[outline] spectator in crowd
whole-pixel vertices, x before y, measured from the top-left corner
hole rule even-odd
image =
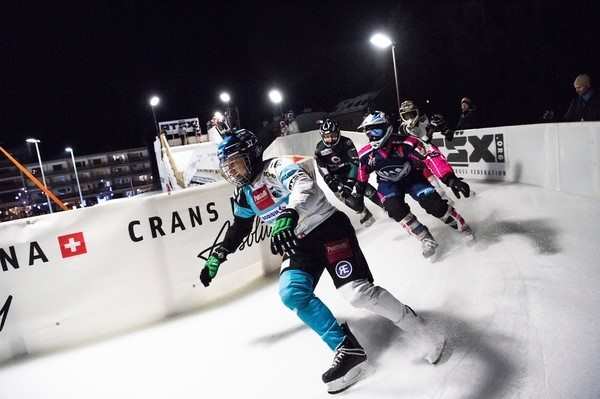
[[[472,129],[481,127],[478,112],[476,108],[471,99],[467,97],[462,97],[460,104],[461,110],[461,114],[455,130],[461,130]]]
[[[541,119],[543,123],[548,123],[553,122],[555,118],[555,114],[553,110],[549,109],[548,109],[544,111],[544,112]]]
[[[600,96],[595,94],[595,92],[591,85],[591,79],[589,75],[585,74],[579,74],[576,78],[573,84],[577,95],[571,102],[568,109],[563,118],[565,122],[582,121],[600,121]]]

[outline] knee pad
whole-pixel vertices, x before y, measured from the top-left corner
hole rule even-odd
[[[390,217],[396,221],[399,222],[410,213],[410,209],[408,205],[403,201],[395,197],[387,199],[384,203],[384,208]]]
[[[377,304],[378,298],[380,294],[383,290],[366,279],[359,279],[348,283],[339,288],[339,290],[344,298],[352,305],[359,308],[369,308]]]
[[[440,218],[445,215],[448,209],[448,205],[446,201],[441,198],[437,192],[434,191],[417,199],[422,208],[429,214],[438,218]]]
[[[279,294],[282,301],[285,306],[292,310],[296,310],[304,307],[309,302],[313,295],[313,279],[309,274],[299,270],[292,269],[286,271],[280,276],[279,287]]]

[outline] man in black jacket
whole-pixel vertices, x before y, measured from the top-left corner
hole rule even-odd
[[[563,118],[565,122],[584,121],[600,121],[600,96],[596,95],[595,92],[591,86],[591,78],[586,74],[579,74],[574,82],[574,86],[577,96],[572,100],[566,113]]]
[[[461,114],[455,130],[461,130],[472,129],[481,127],[481,123],[479,115],[477,110],[471,99],[467,97],[463,97],[460,104],[461,108]]]

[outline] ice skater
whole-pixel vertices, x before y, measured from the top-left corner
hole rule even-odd
[[[434,331],[408,306],[401,302],[385,289],[373,283],[373,278],[348,217],[330,204],[310,174],[287,158],[262,159],[262,149],[255,135],[244,129],[225,135],[217,150],[221,170],[226,180],[235,185],[234,220],[222,243],[213,250],[200,274],[202,285],[208,286],[229,254],[233,253],[251,230],[255,216],[271,226],[271,250],[284,256],[279,281],[279,294],[284,305],[295,312],[302,321],[315,332],[334,353],[332,365],[321,377],[329,393],[342,392],[365,375],[367,354],[345,323],[340,324],[326,305],[313,292],[325,268],[329,273],[337,290],[354,306],[367,309],[390,320],[397,326],[416,338],[423,346],[425,359],[433,364],[439,361],[445,344],[445,336]]]

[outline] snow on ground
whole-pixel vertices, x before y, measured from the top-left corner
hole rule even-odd
[[[382,219],[358,235],[377,282],[434,323],[451,338],[441,364],[432,367],[419,359],[417,351],[398,329],[384,319],[350,307],[335,291],[328,276],[323,277],[316,292],[341,320],[347,321],[368,352],[371,367],[368,377],[338,396],[350,398],[462,398],[481,399],[504,398],[600,398],[600,247],[600,202],[524,185],[473,183],[477,195],[471,199],[457,201],[456,205],[473,228],[478,240],[469,246],[459,235],[410,203],[420,220],[428,225],[441,245],[441,258],[433,264],[421,258],[419,244],[392,221]],[[79,348],[11,362],[0,367],[0,399],[39,398],[55,399],[78,398],[322,398],[329,397],[319,377],[332,361],[332,352],[279,301],[276,275],[260,280],[253,288],[221,304],[142,330]]]

